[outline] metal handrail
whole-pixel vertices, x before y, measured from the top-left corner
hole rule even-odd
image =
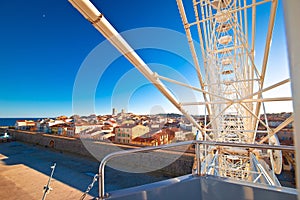
[[[256,144],[241,143],[223,142],[208,141],[204,141],[190,140],[192,141],[187,141],[183,142],[168,144],[169,145],[154,146],[134,149],[115,152],[109,154],[103,158],[99,166],[99,198],[102,199],[108,197],[108,193],[106,196],[104,186],[105,186],[104,179],[104,171],[106,163],[111,159],[125,155],[141,152],[146,152],[158,150],[175,147],[189,145],[196,145],[196,149],[200,150],[200,144],[205,145],[219,146],[238,147],[246,148],[263,149],[282,150],[291,151],[295,151],[295,146],[278,145]],[[197,160],[197,175],[201,175],[200,173],[201,171],[200,166],[200,160],[201,159]]]

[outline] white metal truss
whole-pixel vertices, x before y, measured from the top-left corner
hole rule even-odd
[[[197,56],[194,60],[199,60],[193,42],[192,37],[196,35],[200,43],[200,48],[202,52],[202,58],[203,62],[201,67],[198,61],[194,63],[198,68],[204,67],[205,76],[205,80],[202,80],[207,96],[206,102],[196,102],[184,103],[181,105],[206,105],[209,109],[209,114],[210,122],[204,126],[205,133],[211,140],[227,142],[248,143],[254,143],[259,122],[267,129],[267,136],[258,143],[268,142],[271,143],[269,139],[285,126],[293,121],[293,115],[279,126],[273,130],[268,126],[268,122],[260,119],[261,107],[262,111],[265,115],[264,102],[273,101],[280,101],[293,100],[287,97],[264,99],[262,94],[266,91],[273,89],[289,81],[285,80],[263,89],[275,18],[278,0],[192,0],[195,14],[194,22],[189,23],[185,13],[185,9],[182,0],[176,0],[193,56]],[[250,180],[257,182],[259,178],[255,179],[253,174],[249,172],[255,170],[263,171],[267,181],[260,181],[270,184],[279,184],[275,177],[274,173],[268,174],[269,170],[255,167],[253,160],[252,152],[244,149],[218,149],[218,154],[215,153],[217,149],[208,149],[205,155],[213,154],[215,158],[204,160],[209,168],[204,168],[203,173],[210,173],[237,179]],[[269,23],[267,30],[262,66],[256,66],[255,59],[255,43],[257,6],[264,5],[270,6]],[[271,162],[271,171],[277,167],[278,163],[274,163],[272,159],[273,155],[269,154]],[[193,34],[191,30],[193,26],[197,26],[197,33]],[[212,172],[211,165],[215,168]],[[277,174],[280,170],[274,170]],[[258,160],[260,155],[256,154]],[[250,12],[252,16],[248,16]]]

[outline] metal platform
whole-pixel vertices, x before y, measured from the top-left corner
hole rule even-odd
[[[220,142],[198,141],[187,141],[173,144],[142,148],[141,148],[124,151],[114,152],[106,156],[101,162],[99,168],[99,198],[104,199],[181,199],[185,198],[190,199],[234,199],[237,195],[241,199],[266,199],[265,196],[269,199],[297,199],[297,193],[296,189],[281,187],[274,184],[269,184],[267,181],[272,179],[266,170],[256,170],[260,172],[255,179],[249,179],[245,182],[243,178],[239,180],[235,179],[208,175],[208,170],[204,167],[200,160],[201,154],[197,153],[206,146],[223,147],[241,147],[251,149],[262,149],[295,151],[293,146],[273,146],[261,144],[230,143]],[[105,166],[110,160],[140,152],[147,152],[160,150],[172,147],[184,146],[185,145],[195,145],[196,157],[196,168],[193,174],[175,178],[155,183],[109,193],[105,193]],[[262,179],[258,185],[257,179]],[[257,163],[256,165],[258,168],[261,164]],[[235,191],[233,192],[226,192],[228,191]]]
[[[281,187],[263,186],[259,186],[255,184],[219,177],[209,176],[199,176],[187,175],[185,176],[179,177],[155,183],[112,192],[104,199],[112,199],[116,200],[120,199],[125,200],[133,200],[137,199],[142,200],[167,200],[186,199],[191,200],[195,199],[200,200],[224,200],[241,199],[249,199],[278,200],[286,199],[291,200],[297,200],[297,193],[295,189]]]

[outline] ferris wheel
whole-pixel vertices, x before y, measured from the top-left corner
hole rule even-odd
[[[286,101],[292,99],[288,97],[263,98],[263,93],[287,83],[288,79],[275,84],[265,89],[264,84],[273,31],[276,12],[278,1],[260,0],[256,1],[224,0],[192,0],[195,17],[193,22],[189,24],[182,0],[177,0],[177,3],[193,57],[194,63],[200,78],[199,82],[203,90],[204,102],[196,102],[188,103],[184,105],[205,105],[209,116],[209,122],[204,125],[204,139],[214,141],[244,143],[263,143],[267,142],[271,145],[280,145],[276,133],[294,120],[292,116],[272,130],[268,125],[264,103],[271,101]],[[282,155],[281,151],[256,152],[252,150],[232,147],[234,148],[209,148],[205,153],[202,173],[206,173],[238,179],[265,183],[273,185],[280,184],[273,173],[280,174],[282,169]],[[263,27],[266,31],[262,65],[258,65],[255,61],[256,39],[258,8],[260,6],[264,6],[264,12],[269,11],[269,22],[267,27]],[[201,52],[201,64],[192,39],[195,34],[199,41]],[[256,135],[264,131],[264,137],[256,142]],[[257,130],[260,123],[266,131]],[[261,180],[257,174],[262,174],[266,178]],[[197,31],[190,30],[196,26]],[[201,75],[202,67],[205,74]],[[264,115],[264,121],[259,115]]]
[[[170,101],[199,131],[196,139],[239,144],[244,143],[250,144],[259,143],[266,143],[270,145],[280,145],[276,133],[293,121],[293,114],[275,128],[269,128],[264,103],[275,101],[291,101],[292,97],[284,97],[264,98],[264,93],[289,82],[289,79],[283,80],[264,88],[264,86],[277,7],[279,0],[192,0],[191,5],[194,11],[194,18],[189,20],[182,0],[176,0],[193,59],[195,70],[199,83],[199,87],[192,86],[154,73],[89,0],[70,0],[74,7],[78,9],[92,24],[100,32]],[[219,147],[204,145],[200,153],[202,160],[201,173],[266,184],[273,185],[281,185],[274,174],[280,174],[282,167],[282,154],[280,150],[267,151],[238,147]],[[180,102],[164,84],[162,80],[179,85],[203,93],[203,101],[191,102]],[[202,126],[186,111],[186,107],[196,105],[205,107],[208,118]],[[264,44],[261,52],[263,60],[261,64],[256,63],[256,43],[258,28],[265,29]],[[269,13],[267,26],[257,26],[259,10]],[[201,53],[197,53],[195,39],[199,42]],[[263,133],[263,137],[257,140],[257,134]],[[263,131],[258,129],[259,124],[264,127]]]

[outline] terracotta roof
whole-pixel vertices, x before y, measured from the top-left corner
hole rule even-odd
[[[111,130],[111,128],[109,128],[113,126],[104,126],[103,125],[102,130]]]
[[[134,142],[151,142],[155,140],[154,138],[145,138],[137,137],[132,140]]]

